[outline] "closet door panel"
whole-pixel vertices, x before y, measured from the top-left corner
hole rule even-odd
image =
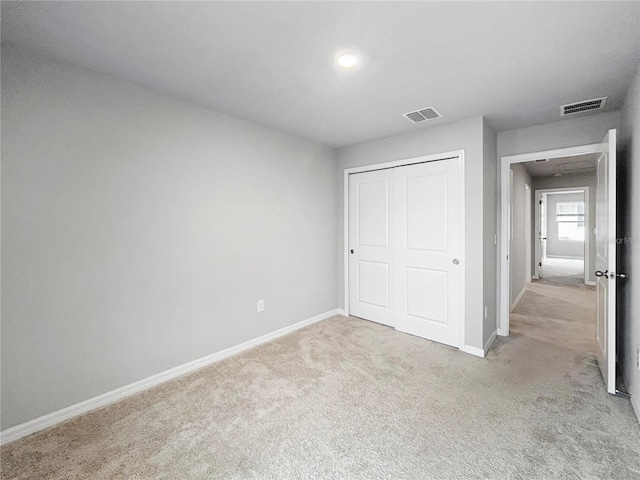
[[[396,220],[394,226],[395,245],[394,260],[395,279],[394,290],[397,300],[397,309],[394,313],[396,329],[453,346],[459,346],[459,337],[461,318],[461,229],[462,208],[460,186],[460,161],[456,158],[401,167],[394,170],[395,206]]]
[[[349,307],[351,315],[370,320],[390,326],[394,325],[392,312],[393,304],[393,237],[392,232],[394,216],[393,208],[393,170],[380,170],[349,175]]]

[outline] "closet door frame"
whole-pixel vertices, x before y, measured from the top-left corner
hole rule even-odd
[[[435,154],[409,158],[401,160],[349,168],[345,168],[343,181],[344,189],[343,203],[344,217],[343,263],[345,315],[349,316],[349,302],[350,294],[349,269],[349,175],[359,173],[405,166],[454,158],[459,158],[460,164],[460,199],[463,213],[460,218],[461,246],[461,256],[460,261],[461,269],[460,273],[461,277],[462,293],[460,300],[461,323],[459,328],[460,336],[460,348],[465,345],[466,317],[465,305],[466,277],[465,204],[465,168],[464,149]]]

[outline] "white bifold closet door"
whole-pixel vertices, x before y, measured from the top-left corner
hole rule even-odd
[[[349,180],[349,230],[350,256],[349,269],[350,313],[355,316],[394,327],[394,322],[391,308],[393,304],[393,283],[392,262],[394,242],[393,233],[394,212],[393,207],[393,168],[350,175]]]
[[[462,283],[461,272],[462,218],[460,158],[454,158],[350,175],[349,210],[349,282],[350,314],[394,327],[398,330],[454,346],[460,346]]]

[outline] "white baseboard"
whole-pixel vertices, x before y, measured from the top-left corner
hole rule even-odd
[[[346,316],[347,316],[345,310],[340,308],[338,309],[337,310],[337,315]]]
[[[591,286],[595,286],[596,284],[596,282],[592,281],[586,281],[585,284]]]
[[[464,345],[460,350],[466,353],[468,353],[479,357],[484,358],[488,352],[498,333],[498,330],[494,330],[493,332],[485,344],[483,349],[467,345]]]
[[[261,336],[243,343],[195,360],[106,393],[51,413],[12,427],[0,432],[0,445],[14,441],[31,434],[53,426],[90,411],[110,404],[168,381],[194,371],[205,367],[224,359],[283,336],[310,325],[337,315],[343,315],[340,309],[335,309]]]
[[[497,335],[502,336],[509,336],[509,332],[508,329],[502,328],[498,328],[497,331]]]
[[[484,346],[484,356],[486,356],[497,336],[497,330],[494,330],[493,332],[487,341]]]
[[[634,412],[640,424],[640,396],[631,394],[630,399]],[[628,389],[631,383],[627,381],[626,374],[625,370],[623,368],[621,372],[622,376],[622,380]],[[632,368],[636,369],[635,364]]]
[[[485,353],[483,349],[467,345],[464,345],[460,350],[466,353],[468,353],[479,357],[484,358],[485,354]]]
[[[517,305],[521,300],[525,294],[527,285],[525,285],[519,294],[514,301],[510,306],[510,310],[509,308],[510,314],[515,309]]]
[[[635,396],[632,396],[631,399],[632,406],[637,418],[639,423],[640,423],[640,399]]]

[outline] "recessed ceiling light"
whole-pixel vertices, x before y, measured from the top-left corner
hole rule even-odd
[[[339,66],[343,68],[348,69],[355,67],[359,63],[359,59],[357,55],[353,53],[343,53],[338,56],[336,61]]]

